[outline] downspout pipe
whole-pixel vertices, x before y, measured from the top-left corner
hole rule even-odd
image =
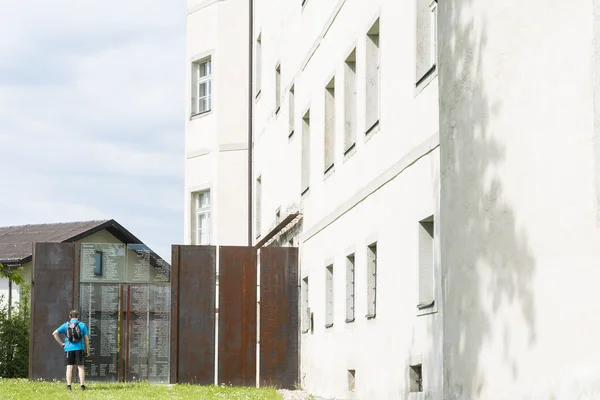
[[[248,245],[249,247],[253,246],[253,239],[252,230],[253,212],[253,106],[254,102],[253,89],[253,14],[254,0],[249,0],[249,28],[248,41],[249,39],[248,80],[249,84],[248,91],[248,200]]]

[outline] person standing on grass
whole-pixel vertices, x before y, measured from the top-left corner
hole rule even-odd
[[[79,313],[76,309],[69,312],[70,321],[66,322],[53,332],[54,339],[64,348],[65,357],[66,375],[67,389],[72,391],[71,384],[74,364],[78,366],[79,378],[82,390],[86,390],[85,383],[85,371],[84,364],[85,358],[89,353],[89,338],[88,329],[85,323],[79,321]],[[59,335],[63,334],[66,336],[64,344]]]

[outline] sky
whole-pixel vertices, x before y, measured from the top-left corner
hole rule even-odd
[[[0,198],[0,226],[106,219],[114,219],[166,259],[170,259],[170,244],[183,242],[184,103],[185,41],[186,0],[0,0],[0,164],[0,180],[2,187]]]

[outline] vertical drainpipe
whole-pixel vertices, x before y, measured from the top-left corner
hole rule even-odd
[[[253,0],[249,0],[249,33],[248,37],[249,43],[249,56],[248,65],[249,69],[248,106],[248,247],[253,245],[252,229],[253,213],[253,189],[253,103],[254,99],[253,92]]]

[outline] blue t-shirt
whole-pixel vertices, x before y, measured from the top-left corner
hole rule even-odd
[[[88,334],[88,329],[86,325],[82,322],[78,321],[78,319],[71,319],[70,322],[78,322],[82,336],[82,338],[79,342],[73,343],[69,342],[68,337],[65,338],[64,352],[82,350],[86,349],[84,344],[85,336],[89,335]],[[66,337],[68,322],[66,322],[58,328],[57,331],[60,334],[64,334]]]

